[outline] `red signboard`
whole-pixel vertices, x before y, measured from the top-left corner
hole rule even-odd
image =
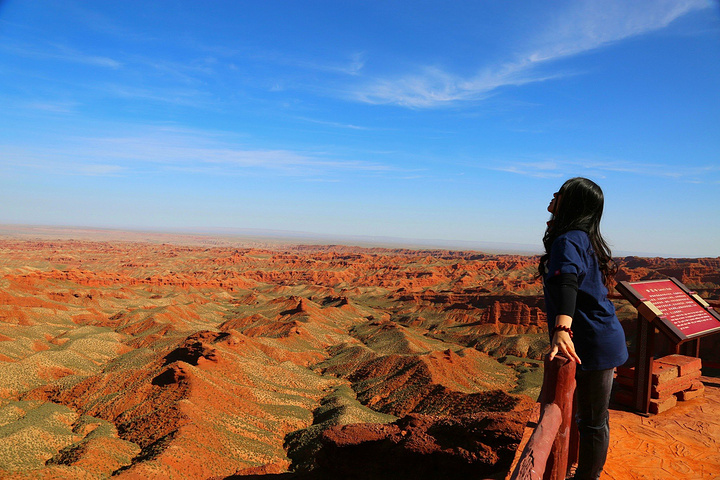
[[[635,282],[620,281],[615,288],[638,310],[636,337],[634,409],[642,414],[649,413],[654,352],[654,339],[656,328],[675,344],[675,352],[697,357],[699,353],[699,338],[716,333],[720,333],[720,314],[712,309],[706,302],[675,278]]]
[[[710,308],[702,305],[696,297],[684,287],[681,283],[674,279],[659,280],[636,282],[621,282],[625,288],[619,288],[619,290],[630,290],[635,300],[641,303],[648,302],[659,311],[658,317],[667,324],[675,333],[679,334],[680,340],[703,336],[720,330],[720,316]]]

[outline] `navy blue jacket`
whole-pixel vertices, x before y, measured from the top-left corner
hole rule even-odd
[[[624,332],[615,312],[614,304],[607,298],[608,291],[603,282],[601,273],[589,237],[585,231],[573,230],[559,236],[553,241],[544,279],[545,286],[555,276],[565,273],[577,274],[578,284],[577,300],[571,328],[574,335],[573,340],[576,351],[582,362],[580,368],[584,370],[601,370],[620,366],[626,362],[628,355]],[[557,299],[552,298],[547,288],[544,288],[546,308],[550,333],[554,327],[557,314]]]

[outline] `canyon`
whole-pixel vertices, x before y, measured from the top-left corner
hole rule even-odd
[[[319,475],[337,478],[429,478],[441,471],[486,478],[504,478],[540,390],[543,357],[548,345],[541,285],[536,276],[537,257],[453,251],[369,248],[334,245],[193,244],[166,239],[149,241],[29,238],[0,235],[0,478],[285,478]],[[720,308],[720,259],[620,258],[617,280],[635,281],[675,276],[711,304]],[[612,296],[628,339],[632,340],[636,310],[614,292]],[[700,343],[703,361],[719,365],[720,341],[712,338]]]

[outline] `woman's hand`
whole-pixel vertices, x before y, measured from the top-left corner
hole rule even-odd
[[[568,358],[581,365],[581,361],[575,350],[574,344],[569,333],[563,330],[556,330],[553,335],[551,343],[551,350],[549,356],[549,360],[552,361],[558,353],[563,353]],[[557,325],[569,328],[572,323],[572,318],[569,316],[560,314],[556,318],[556,325]]]
[[[554,333],[551,344],[551,349],[549,359],[552,361],[558,353],[563,353],[568,358],[580,364],[581,361],[575,350],[574,344],[568,332],[559,330]]]

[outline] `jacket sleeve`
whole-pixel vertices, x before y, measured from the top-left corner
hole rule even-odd
[[[549,294],[552,298],[553,302],[556,306],[556,313],[559,315],[567,315],[573,318],[575,311],[578,288],[578,279],[576,274],[572,273],[561,273],[550,278],[547,283],[547,289]]]

